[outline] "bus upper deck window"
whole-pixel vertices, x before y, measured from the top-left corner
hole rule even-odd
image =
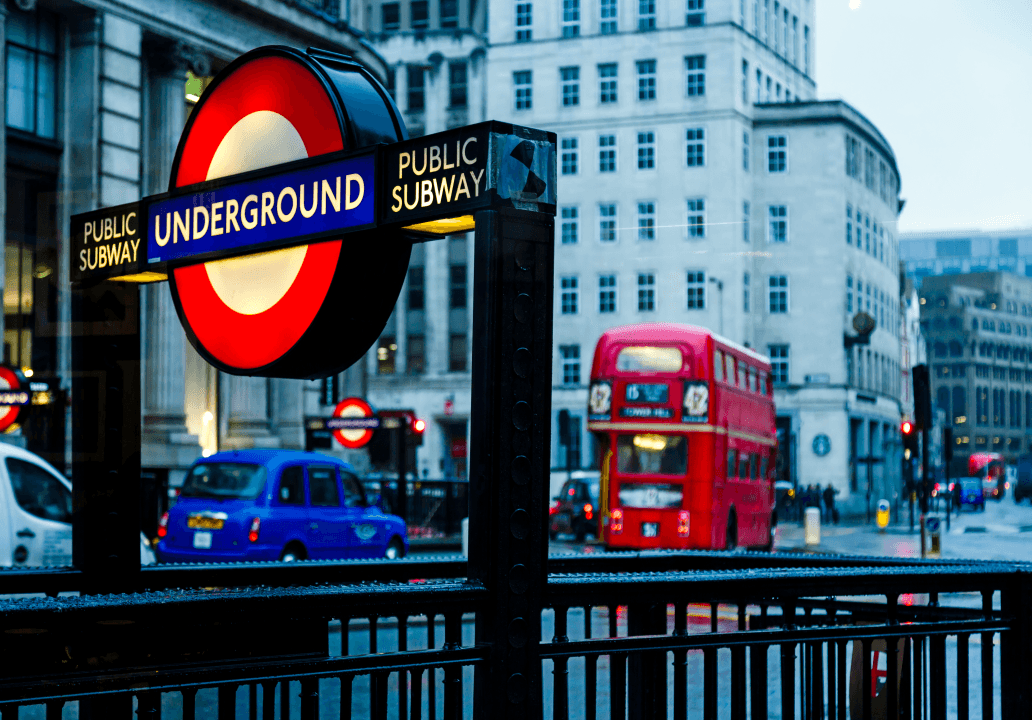
[[[617,371],[624,372],[657,372],[676,373],[681,371],[683,363],[682,355],[680,349],[675,347],[629,346],[621,349],[617,357]]]
[[[738,368],[738,386],[743,389],[747,389],[747,378],[748,366],[740,362],[739,361]]]
[[[750,392],[757,392],[758,389],[757,384],[757,372],[755,368],[750,368],[749,371],[749,388],[748,388]]]
[[[763,395],[767,395],[767,374],[760,372],[759,375],[759,392]]]
[[[728,384],[734,385],[736,377],[735,362],[735,358],[730,355],[725,355],[726,365],[726,369],[725,376],[727,379]]]
[[[723,365],[724,361],[722,352],[715,349],[714,353],[713,372],[715,381],[723,381]]]

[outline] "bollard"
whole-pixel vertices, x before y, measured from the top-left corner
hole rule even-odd
[[[877,505],[876,522],[879,529],[884,530],[889,523],[890,517],[890,505],[888,499],[880,499]]]
[[[468,558],[469,542],[469,518],[467,517],[462,519],[461,524],[462,548],[462,556]]]
[[[804,516],[804,526],[805,544],[808,546],[820,544],[820,509],[811,507],[805,509]]]
[[[937,515],[928,515],[925,520],[925,527],[928,539],[928,548],[926,554],[926,558],[937,558],[941,557],[941,537],[942,533],[941,518]]]

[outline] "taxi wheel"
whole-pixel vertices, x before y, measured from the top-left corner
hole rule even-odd
[[[384,557],[389,560],[395,560],[404,557],[404,547],[402,543],[398,538],[393,538],[386,548]]]
[[[293,562],[305,559],[304,549],[299,546],[293,544],[287,546],[282,552],[280,560],[282,562]]]

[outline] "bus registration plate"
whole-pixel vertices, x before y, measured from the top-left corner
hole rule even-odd
[[[646,522],[642,524],[642,531],[641,533],[642,537],[650,538],[654,538],[658,536],[658,530],[659,524],[654,522]]]

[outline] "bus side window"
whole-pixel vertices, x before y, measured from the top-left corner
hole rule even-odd
[[[765,453],[760,460],[760,471],[759,480],[767,480],[767,469],[768,459]]]
[[[727,478],[729,479],[735,477],[737,466],[736,451],[729,448],[727,456]]]
[[[726,368],[725,377],[728,384],[734,385],[736,376],[735,365],[735,360],[733,356],[725,354]]]
[[[757,376],[757,372],[755,368],[749,368],[749,391],[754,393],[758,391]]]
[[[714,380],[719,381],[723,381],[724,378],[723,373],[723,365],[724,361],[723,354],[720,350],[714,350],[714,361],[713,365],[714,371]]]
[[[759,391],[761,395],[767,395],[767,374],[762,372],[759,375]]]
[[[754,453],[750,455],[749,480],[758,480],[757,471],[757,455]]]
[[[743,389],[747,389],[747,380],[748,366],[739,361],[738,366],[738,386]]]
[[[745,453],[740,453],[739,458],[739,467],[738,478],[742,480],[749,480],[749,454]]]

